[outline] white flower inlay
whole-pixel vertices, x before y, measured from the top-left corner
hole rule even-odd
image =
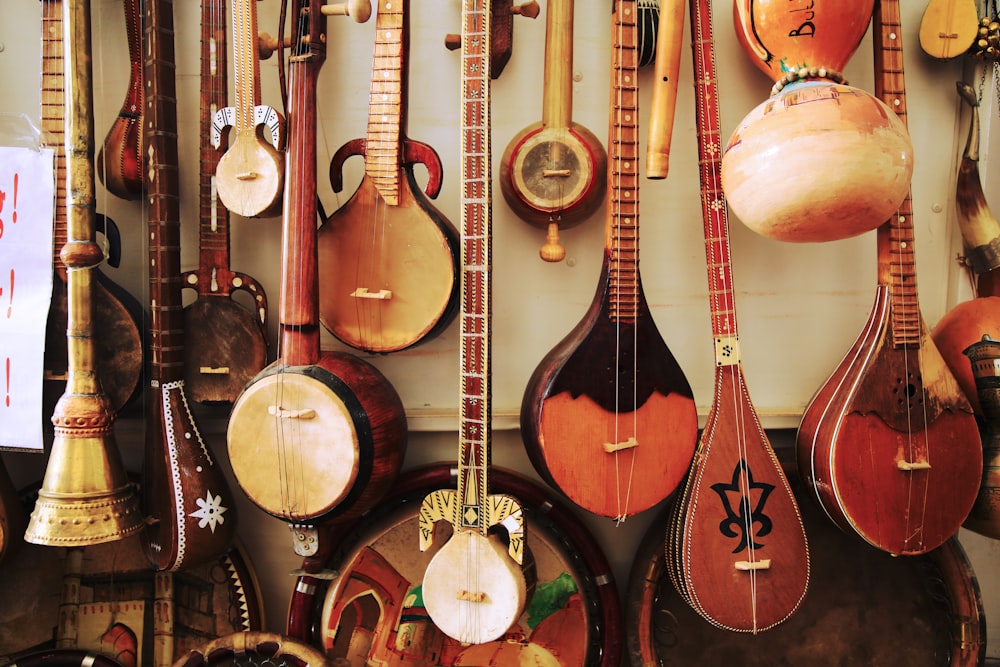
[[[200,509],[192,513],[188,516],[199,518],[199,529],[208,526],[213,534],[217,525],[223,524],[225,520],[223,514],[229,509],[222,506],[222,495],[213,497],[210,490],[206,492],[205,499],[198,498],[196,502]]]

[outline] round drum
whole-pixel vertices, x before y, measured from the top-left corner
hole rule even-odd
[[[49,651],[42,651],[25,656],[12,663],[6,663],[4,667],[125,667],[118,662],[99,654],[78,649],[56,649]]]
[[[301,576],[291,602],[287,634],[321,647],[336,665],[389,664],[405,666],[500,665],[528,664],[543,667],[618,666],[621,661],[621,619],[617,589],[607,561],[595,540],[569,509],[553,501],[550,491],[515,473],[491,467],[491,492],[511,495],[520,501],[527,521],[526,540],[536,583],[523,615],[508,633],[496,642],[464,647],[435,628],[421,605],[420,587],[424,570],[434,552],[450,538],[450,527],[439,522],[432,548],[422,554],[418,548],[418,513],[423,496],[435,489],[455,487],[455,469],[447,464],[411,470],[400,479],[391,497],[352,526],[343,527],[332,538],[337,544],[326,568],[339,574],[335,579]]]
[[[627,636],[630,664],[634,667],[664,665],[740,665],[744,666],[807,665],[814,667],[848,665],[886,665],[970,667],[984,663],[986,647],[985,620],[977,579],[961,545],[954,538],[928,554],[912,557],[893,557],[838,529],[807,496],[798,479],[791,480],[808,534],[813,574],[807,597],[798,612],[778,627],[756,636],[720,630],[701,619],[674,590],[665,567],[664,548],[666,513],[653,523],[637,553],[628,585]]]
[[[215,639],[199,649],[190,651],[187,655],[177,660],[172,667],[189,667],[232,666],[239,665],[243,667],[324,667],[328,664],[323,655],[312,647],[295,640],[274,633],[256,632],[240,632]]]

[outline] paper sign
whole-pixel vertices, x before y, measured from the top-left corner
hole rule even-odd
[[[53,153],[51,149],[0,147],[0,448],[43,450],[42,386],[46,323],[51,297],[52,281],[54,190]]]

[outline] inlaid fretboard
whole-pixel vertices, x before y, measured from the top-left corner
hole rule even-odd
[[[739,363],[738,336],[733,285],[727,206],[721,184],[721,167],[722,149],[714,51],[710,9],[706,0],[692,0],[691,9],[692,37],[692,54],[695,70],[696,110],[701,178],[701,198],[706,248],[708,284],[713,335],[716,342],[716,363],[721,366]]]
[[[54,172],[56,192],[53,231],[53,249],[54,267],[61,271],[66,270],[58,255],[67,242],[66,190],[66,177],[64,89],[63,18],[63,0],[42,0],[41,5],[42,18],[41,27],[41,128],[44,133],[45,145],[54,151]]]
[[[909,192],[894,216],[877,230],[879,284],[888,285],[890,291],[892,343],[895,347],[919,346],[921,334],[921,318],[917,293],[911,196]],[[877,6],[873,18],[875,73],[875,92],[877,97],[896,112],[905,125],[907,121],[902,35],[898,0],[882,0]]]
[[[226,30],[227,0],[202,0],[201,25],[201,66],[200,70],[201,102],[199,125],[201,129],[199,201],[200,209],[199,246],[203,254],[210,253],[212,267],[229,267],[229,212],[216,194],[215,177],[217,165],[227,146],[212,147],[210,139],[215,112],[227,105],[227,47]]]
[[[236,116],[234,126],[239,133],[250,130],[255,126],[254,109],[261,97],[260,88],[257,18],[257,0],[231,0],[234,67],[234,88]]]
[[[484,522],[491,435],[491,342],[490,337],[491,299],[491,209],[490,58],[489,48],[491,11],[490,0],[464,0],[462,16],[461,188],[461,270],[460,427],[459,458],[457,489],[462,507],[459,518],[462,527],[477,528],[485,535],[488,525]]]
[[[609,127],[607,189],[609,195],[605,246],[609,261],[610,314],[613,321],[635,322],[639,304],[639,158],[638,109],[638,47],[637,0],[618,0],[613,16],[612,79]]]
[[[407,14],[409,0],[379,0],[370,93],[365,158],[365,172],[388,205],[397,205],[399,200],[399,169],[403,115],[402,107],[406,44],[408,23]]]

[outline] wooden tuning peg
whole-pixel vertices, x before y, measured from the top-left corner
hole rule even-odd
[[[356,23],[364,23],[370,18],[372,11],[370,0],[346,0],[346,1],[328,5],[324,5],[320,10],[324,15],[331,16],[340,16],[345,15],[351,17]]]
[[[540,9],[537,0],[530,0],[517,5],[507,5],[503,0],[492,3],[491,42],[491,79],[498,79],[511,56],[513,36],[513,16],[518,15],[533,19],[539,15]],[[445,47],[450,50],[458,50],[461,46],[461,38],[459,34],[450,33],[445,36]]]
[[[258,34],[258,43],[257,47],[259,58],[263,60],[269,59],[279,46],[279,42],[278,38],[272,36],[265,32]],[[283,45],[287,48],[291,45],[290,40],[286,38]]]
[[[540,6],[536,0],[531,0],[510,8],[510,13],[533,19],[537,18],[540,12]]]

